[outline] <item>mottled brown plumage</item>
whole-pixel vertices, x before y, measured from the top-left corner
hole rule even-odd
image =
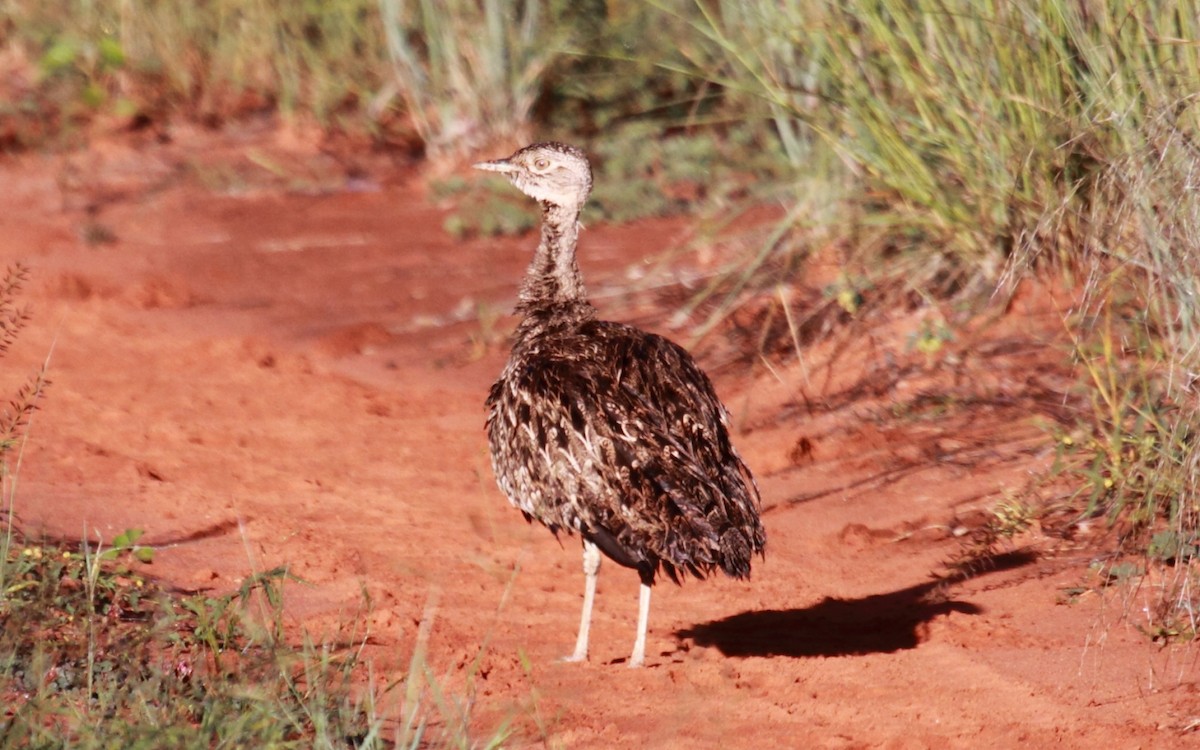
[[[726,413],[709,380],[686,351],[665,338],[626,325],[598,320],[585,292],[575,256],[579,213],[592,185],[591,169],[584,154],[570,145],[546,143],[525,147],[507,159],[477,164],[478,168],[501,172],[543,206],[542,238],[521,288],[518,325],[510,359],[488,397],[487,429],[496,481],[514,505],[555,532],[580,533],[584,539],[587,586],[580,633],[573,659],[584,659],[599,550],[619,564],[638,570],[642,583],[638,638],[630,665],[642,663],[650,587],[660,570],[677,583],[688,573],[702,579],[717,568],[736,578],[749,577],[752,555],[762,553],[766,537],[759,519],[759,495],[752,476],[730,443]]]

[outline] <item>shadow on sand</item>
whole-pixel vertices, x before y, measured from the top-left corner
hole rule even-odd
[[[746,612],[676,631],[676,637],[692,640],[696,645],[716,648],[728,656],[776,656],[799,657],[834,656],[887,653],[914,648],[920,643],[920,626],[938,616],[951,612],[975,615],[983,611],[979,606],[949,598],[947,582],[943,580],[924,583],[896,591],[857,599],[826,599],[810,607],[784,610],[766,610]],[[1033,562],[1035,556],[1028,553],[1013,553],[996,558],[989,572],[1019,567]]]

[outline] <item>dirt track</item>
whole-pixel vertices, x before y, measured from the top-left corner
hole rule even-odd
[[[1071,606],[1057,605],[1062,590],[1083,580],[1089,553],[1065,549],[1032,531],[990,571],[935,592],[932,577],[961,546],[954,533],[1047,465],[1053,452],[1035,421],[1063,385],[1058,353],[1030,332],[1053,329],[1052,308],[1034,292],[952,344],[955,367],[929,368],[907,343],[920,319],[900,314],[853,341],[820,345],[767,369],[710,365],[736,420],[735,439],[762,486],[769,551],[749,584],[723,580],[656,587],[646,669],[625,670],[636,614],[637,577],[610,564],[602,568],[590,664],[557,664],[573,641],[582,589],[578,543],[527,525],[494,487],[486,454],[481,400],[507,354],[501,340],[512,320],[485,321],[509,308],[533,238],[456,242],[441,231],[443,212],[426,201],[421,174],[371,165],[375,181],[339,177],[336,164],[303,143],[264,134],[237,139],[179,132],[170,146],[114,141],[83,155],[0,160],[0,261],[25,261],[34,271],[26,296],[36,316],[0,372],[0,394],[50,352],[51,387],[21,466],[17,513],[25,528],[71,539],[139,527],[161,548],[151,571],[183,589],[230,590],[249,572],[284,563],[313,585],[289,588],[289,614],[318,637],[368,609],[372,657],[383,675],[405,669],[423,615],[434,614],[429,663],[454,691],[474,672],[474,727],[481,736],[511,718],[517,746],[614,747],[1186,747],[1199,712],[1193,650],[1159,650],[1117,618],[1118,598],[1088,594]],[[677,221],[591,229],[583,235],[583,270],[592,290],[620,290],[628,267],[685,230]],[[273,177],[234,193],[203,187],[207,166],[233,164],[253,175],[247,154],[265,154],[307,176],[308,195]],[[614,293],[598,301],[603,313],[661,328],[666,313]],[[80,235],[103,230],[115,241],[88,245]]]

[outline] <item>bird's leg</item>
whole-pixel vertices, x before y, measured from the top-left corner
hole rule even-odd
[[[585,575],[585,588],[583,605],[579,630],[574,651],[570,656],[564,657],[563,661],[577,662],[586,660],[587,656],[590,623],[597,581],[597,575],[601,562],[601,553],[598,546],[587,540],[583,541],[583,571]]]
[[[637,629],[637,634],[632,654],[629,663],[629,667],[634,668],[642,666],[644,661],[650,602],[651,587],[643,582],[640,587],[639,598],[639,611]]]

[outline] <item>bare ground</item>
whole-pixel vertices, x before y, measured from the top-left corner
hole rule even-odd
[[[482,399],[505,358],[506,315],[533,239],[454,241],[441,230],[445,210],[429,203],[423,173],[376,157],[323,154],[310,138],[271,130],[215,135],[179,129],[166,144],[122,136],[69,156],[27,156],[0,161],[0,260],[33,267],[26,295],[36,316],[0,371],[0,389],[18,382],[49,353],[52,384],[21,462],[16,513],[26,531],[77,540],[140,526],[160,551],[149,571],[181,589],[228,591],[253,571],[284,563],[312,585],[288,588],[291,623],[322,638],[357,617],[370,624],[369,656],[382,683],[406,670],[423,617],[432,623],[427,661],[452,695],[473,691],[472,729],[480,738],[511,721],[514,747],[1190,747],[1199,715],[1194,650],[1156,647],[1119,615],[1143,607],[1149,592],[1063,594],[1084,581],[1095,551],[1034,526],[973,576],[937,581],[992,504],[1027,490],[1054,457],[1044,424],[1063,416],[1064,375],[1054,300],[1037,286],[1022,290],[1008,309],[984,311],[931,361],[911,348],[921,316],[899,312],[770,362],[739,363],[721,335],[700,350],[735,418],[735,440],[761,482],[769,550],[748,584],[720,579],[656,587],[646,669],[625,669],[636,613],[637,577],[609,563],[602,571],[590,664],[557,663],[573,642],[582,590],[578,542],[527,525],[493,485],[482,427]],[[629,276],[648,272],[648,252],[685,236],[687,222],[660,221],[590,229],[583,235],[583,268],[604,314],[662,330],[670,313],[649,294],[625,295]]]

